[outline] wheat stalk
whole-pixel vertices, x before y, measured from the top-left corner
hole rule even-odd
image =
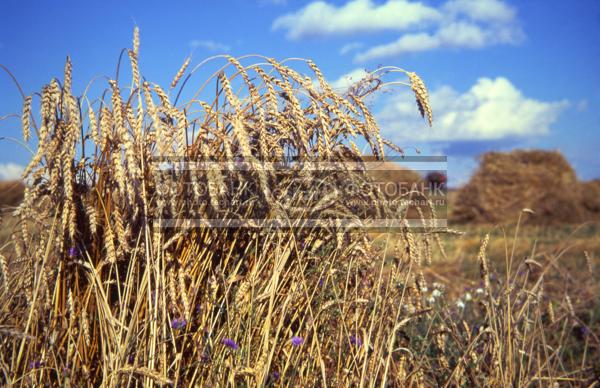
[[[406,72],[410,80],[411,86],[415,96],[418,107],[422,117],[427,119],[429,126],[431,126],[433,121],[432,110],[429,101],[429,97],[427,89],[423,81],[416,73],[412,72]]]
[[[172,81],[170,85],[171,88],[175,88],[175,87],[183,76],[185,72],[191,61],[191,57],[188,57],[184,62],[176,74]]]
[[[21,119],[23,135],[24,141],[28,141],[30,137],[30,130],[31,124],[30,120],[31,112],[32,96],[27,96],[24,101],[22,115]]]

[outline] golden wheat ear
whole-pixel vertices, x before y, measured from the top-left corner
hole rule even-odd
[[[414,72],[406,72],[409,78],[411,83],[411,87],[415,95],[416,101],[420,112],[422,117],[427,119],[427,121],[430,127],[432,126],[433,117],[432,116],[432,110],[429,102],[429,98],[427,89],[422,79]]]

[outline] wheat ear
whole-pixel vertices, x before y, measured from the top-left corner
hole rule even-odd
[[[433,120],[431,107],[429,101],[429,97],[427,89],[423,81],[416,73],[412,72],[406,72],[409,78],[411,83],[411,87],[415,95],[416,101],[420,112],[422,117],[427,119],[429,126],[431,126]]]

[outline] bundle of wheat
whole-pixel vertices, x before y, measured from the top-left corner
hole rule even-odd
[[[119,385],[131,383],[219,384],[240,382],[263,385],[276,370],[307,386],[322,378],[342,384],[359,382],[369,376],[393,373],[371,354],[355,347],[350,359],[344,350],[351,336],[360,337],[380,354],[390,347],[403,305],[419,311],[423,277],[420,271],[421,256],[429,258],[429,233],[414,236],[402,226],[395,250],[397,267],[384,275],[375,258],[381,257],[362,230],[343,228],[340,219],[396,216],[399,210],[388,205],[356,207],[332,190],[316,196],[317,187],[343,187],[349,182],[360,184],[368,180],[356,141],[363,140],[378,159],[384,158],[385,146],[397,152],[400,148],[383,140],[363,98],[386,85],[382,77],[402,73],[408,75],[423,115],[432,120],[424,82],[415,74],[396,68],[382,68],[342,95],[335,92],[311,60],[276,61],[271,58],[216,56],[191,69],[187,59],[166,90],[142,77],[138,68],[139,36],[136,30],[132,49],[128,50],[132,76],[128,84],[116,75],[99,99],[73,95],[71,59],[67,59],[62,84],[55,78],[38,95],[24,99],[23,134],[38,137],[37,149],[23,176],[31,181],[15,214],[22,220],[14,236],[10,261],[21,263],[16,270],[2,276],[1,306],[14,312],[0,315],[0,326],[13,328],[20,335],[2,334],[2,354],[13,355],[1,363],[12,371],[1,378],[12,384],[21,376],[31,383],[45,382]],[[311,219],[316,215],[334,223],[325,227],[257,228],[253,220]],[[220,66],[185,103],[178,102],[195,73],[213,63]],[[334,163],[334,173],[308,173],[307,162]],[[352,199],[375,205],[380,192],[369,190],[356,193]],[[219,221],[207,226],[201,222],[193,228],[172,228],[183,220]],[[337,365],[348,371],[328,379],[324,368]],[[398,301],[391,305],[371,296],[383,292]],[[284,339],[294,337],[293,347],[304,345],[308,352],[293,352]],[[290,64],[310,70],[317,83],[292,68]],[[375,324],[379,315],[388,317],[384,327]],[[200,98],[215,89],[217,93],[207,102]],[[284,163],[284,169],[269,168],[269,163]],[[245,221],[242,228],[228,228],[237,221]],[[391,287],[402,282],[409,288]]]

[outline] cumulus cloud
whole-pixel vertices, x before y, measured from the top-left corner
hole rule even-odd
[[[385,44],[377,45],[357,54],[354,58],[356,62],[364,62],[388,57],[392,57],[407,53],[427,51],[440,48],[461,48],[476,49],[495,44],[509,43],[515,43],[521,40],[522,36],[520,30],[505,26],[484,27],[467,21],[460,21],[447,24],[438,28],[435,32],[431,33],[422,32],[405,34],[393,42]]]
[[[20,179],[22,174],[24,170],[24,166],[18,164],[12,163],[0,163],[0,180],[13,180]]]
[[[345,92],[350,86],[366,77],[369,73],[364,69],[360,68],[356,68],[356,69],[344,74],[337,79],[329,82],[336,91]]]
[[[192,40],[189,44],[191,48],[195,49],[197,48],[201,48],[205,49],[209,51],[218,52],[227,52],[231,50],[230,46],[215,41],[209,40]]]
[[[475,21],[498,22],[510,22],[515,18],[516,14],[513,8],[499,0],[450,0],[443,5],[443,10],[454,15],[463,15]]]
[[[365,62],[377,59],[396,56],[406,53],[418,52],[444,48],[464,48],[475,49],[497,44],[512,44],[521,41],[524,35],[518,23],[516,11],[501,0],[448,0],[437,7],[429,6],[413,0],[390,0],[381,4],[376,4],[371,0],[352,0],[341,6],[337,6],[324,1],[315,1],[295,12],[284,15],[276,19],[272,26],[274,30],[286,30],[286,36],[290,39],[296,39],[370,33],[378,33],[386,31],[397,31],[403,33],[394,41],[375,45],[355,55],[355,62]],[[352,43],[341,48],[340,52],[344,54],[356,48]]]
[[[440,11],[419,2],[413,2],[406,0],[389,0],[383,4],[377,5],[371,0],[352,0],[341,6],[336,6],[324,1],[314,1],[298,11],[281,16],[274,21],[272,26],[273,30],[287,30],[286,36],[291,39],[299,39],[311,37],[358,34],[359,33],[369,33],[390,30],[400,31],[441,19],[442,15]]]
[[[346,44],[340,48],[339,52],[342,56],[352,51],[358,50],[364,46],[364,44],[359,42],[354,42]]]
[[[544,135],[548,133],[551,125],[555,122],[560,114],[568,105],[568,101],[546,102],[527,97],[507,79],[503,77],[491,78],[480,78],[468,91],[461,93],[448,86],[441,87],[431,92],[430,96],[431,104],[434,109],[434,128],[426,128],[424,122],[420,121],[412,95],[405,93],[395,95],[387,99],[377,117],[381,128],[391,137],[401,137],[405,139],[448,142],[455,141],[491,141],[509,138],[520,138]]]

